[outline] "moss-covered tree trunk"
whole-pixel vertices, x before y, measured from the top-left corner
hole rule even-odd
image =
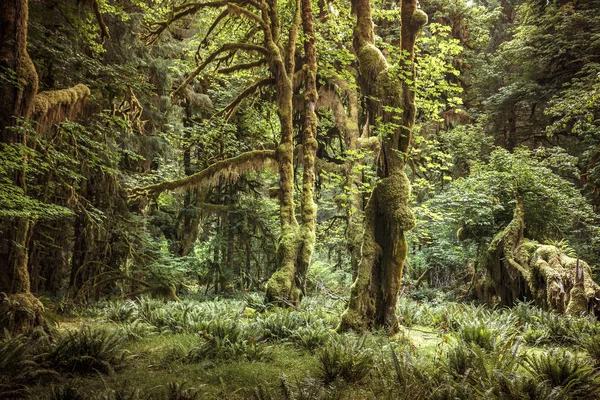
[[[545,309],[550,309],[571,315],[579,315],[583,313],[600,313],[600,286],[593,281],[591,268],[585,261],[567,255],[562,249],[552,245],[542,245],[524,237],[525,227],[525,211],[521,195],[516,193],[516,201],[513,218],[506,228],[497,234],[489,245],[482,275],[475,281],[474,292],[482,300],[490,303],[511,306],[518,300],[534,300],[537,305]]]
[[[19,117],[30,118],[33,108],[34,100],[38,87],[38,79],[36,71],[26,49],[27,41],[28,0],[3,0],[0,4],[0,70],[13,72],[18,82],[3,82],[0,88],[0,142],[26,145],[28,139],[17,131],[12,131],[7,128],[16,124]],[[41,322],[42,305],[30,292],[30,285],[28,269],[28,255],[27,248],[31,222],[25,219],[19,218],[12,221],[1,221],[9,233],[6,244],[3,248],[0,263],[5,270],[3,274],[4,282],[0,282],[0,290],[9,293],[9,301],[0,304],[0,313],[8,313],[13,300],[17,302],[17,308],[30,310],[14,316],[9,329],[17,331],[25,330]],[[19,172],[14,178],[14,184],[26,192],[25,176]]]
[[[301,0],[298,5],[301,12],[300,16],[305,37],[304,47],[305,53],[305,120],[302,138],[303,164],[303,171],[301,201],[301,219],[299,225],[294,213],[293,168],[293,123],[292,118],[293,104],[292,99],[293,91],[291,74],[294,70],[292,45],[295,47],[295,34],[290,35],[290,52],[286,76],[277,81],[278,107],[282,133],[278,154],[280,181],[279,193],[280,197],[280,217],[282,228],[282,235],[278,244],[276,257],[277,269],[266,284],[267,300],[274,303],[293,305],[298,305],[305,290],[305,278],[311,259],[315,241],[316,217],[316,205],[314,201],[315,173],[315,158],[317,146],[316,135],[317,122],[316,109],[317,98],[316,79],[317,66],[316,59],[316,39],[313,25],[314,19],[310,0]],[[282,76],[280,64],[274,66],[274,76]]]
[[[405,162],[404,158],[409,148],[415,115],[414,94],[409,85],[400,78],[399,70],[390,67],[380,50],[375,46],[370,4],[368,0],[356,0],[352,5],[357,18],[354,34],[354,47],[358,58],[360,88],[367,101],[367,121],[379,121],[386,126],[382,138],[377,168],[380,179],[376,185],[365,209],[365,227],[357,276],[351,289],[351,295],[348,307],[342,316],[340,330],[363,330],[375,327],[385,327],[392,333],[399,329],[396,313],[396,306],[403,268],[408,248],[404,232],[414,227],[414,217],[408,205],[410,193],[410,184],[404,170]],[[416,0],[403,0],[402,5],[402,49],[408,56],[401,68],[413,72],[414,44],[418,33],[427,20],[427,16],[417,8]]]

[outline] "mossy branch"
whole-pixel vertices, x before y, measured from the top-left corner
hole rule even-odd
[[[207,168],[195,174],[183,178],[138,188],[131,189],[130,199],[133,200],[152,195],[157,195],[162,192],[170,190],[181,190],[195,186],[196,187],[210,186],[223,176],[235,178],[245,172],[261,170],[269,166],[271,162],[277,158],[277,153],[273,150],[256,150],[243,153],[235,157],[216,162]]]
[[[85,84],[79,84],[71,88],[66,89],[45,91],[37,94],[34,99],[32,117],[38,124],[37,129],[41,131],[47,130],[51,126],[68,118],[72,118],[79,112],[80,112],[85,101],[90,94],[90,90]]]

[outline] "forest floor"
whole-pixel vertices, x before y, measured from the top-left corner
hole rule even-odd
[[[6,357],[0,371],[9,372],[13,379],[0,378],[0,397],[6,393],[31,399],[310,399],[480,399],[600,399],[600,324],[589,318],[569,318],[522,303],[511,309],[492,309],[482,306],[449,302],[427,302],[401,298],[398,310],[404,328],[401,333],[390,337],[383,330],[363,335],[339,334],[334,331],[343,310],[343,302],[321,296],[306,298],[299,309],[268,308],[257,293],[237,299],[184,300],[180,303],[149,299],[105,301],[88,306],[69,316],[58,317],[57,332],[51,337],[42,335],[18,336],[0,343],[0,356],[8,349],[23,345],[22,358]]]

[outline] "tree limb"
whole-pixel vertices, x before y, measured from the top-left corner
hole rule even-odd
[[[219,54],[230,51],[244,50],[250,52],[258,52],[267,55],[267,50],[263,47],[258,45],[246,43],[227,43],[213,53],[189,75],[181,85],[172,93],[171,97],[176,98],[180,96],[188,85],[212,62],[216,59]]]
[[[207,168],[201,171],[189,176],[171,181],[167,181],[157,184],[132,189],[129,198],[134,200],[151,195],[156,195],[168,190],[179,190],[195,186],[209,186],[223,176],[235,177],[245,172],[262,169],[268,166],[270,162],[277,158],[277,153],[273,150],[255,150],[243,153],[235,157],[216,162]]]
[[[264,58],[261,59],[256,61],[240,64],[230,67],[219,69],[218,72],[223,74],[227,74],[238,71],[248,70],[262,66],[267,64],[267,60]]]
[[[274,78],[265,78],[256,82],[248,87],[235,98],[229,105],[225,107],[221,113],[227,121],[231,116],[232,114],[242,101],[255,93],[259,88],[267,86],[274,84]]]

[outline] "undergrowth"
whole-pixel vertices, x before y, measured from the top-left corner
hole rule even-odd
[[[86,325],[59,327],[59,333],[52,335],[39,331],[28,335],[10,336],[7,332],[0,344],[0,398],[95,399],[190,399],[194,398],[317,399],[357,398],[408,399],[600,399],[600,330],[598,322],[592,319],[568,317],[540,309],[529,303],[519,303],[510,309],[487,307],[465,303],[425,302],[404,298],[399,300],[398,315],[407,330],[391,338],[383,331],[359,335],[354,333],[338,334],[335,330],[344,304],[336,298],[305,298],[300,308],[281,309],[268,305],[260,295],[249,294],[242,298],[199,302],[189,299],[177,303],[144,298],[133,300],[105,301],[74,311]]]

